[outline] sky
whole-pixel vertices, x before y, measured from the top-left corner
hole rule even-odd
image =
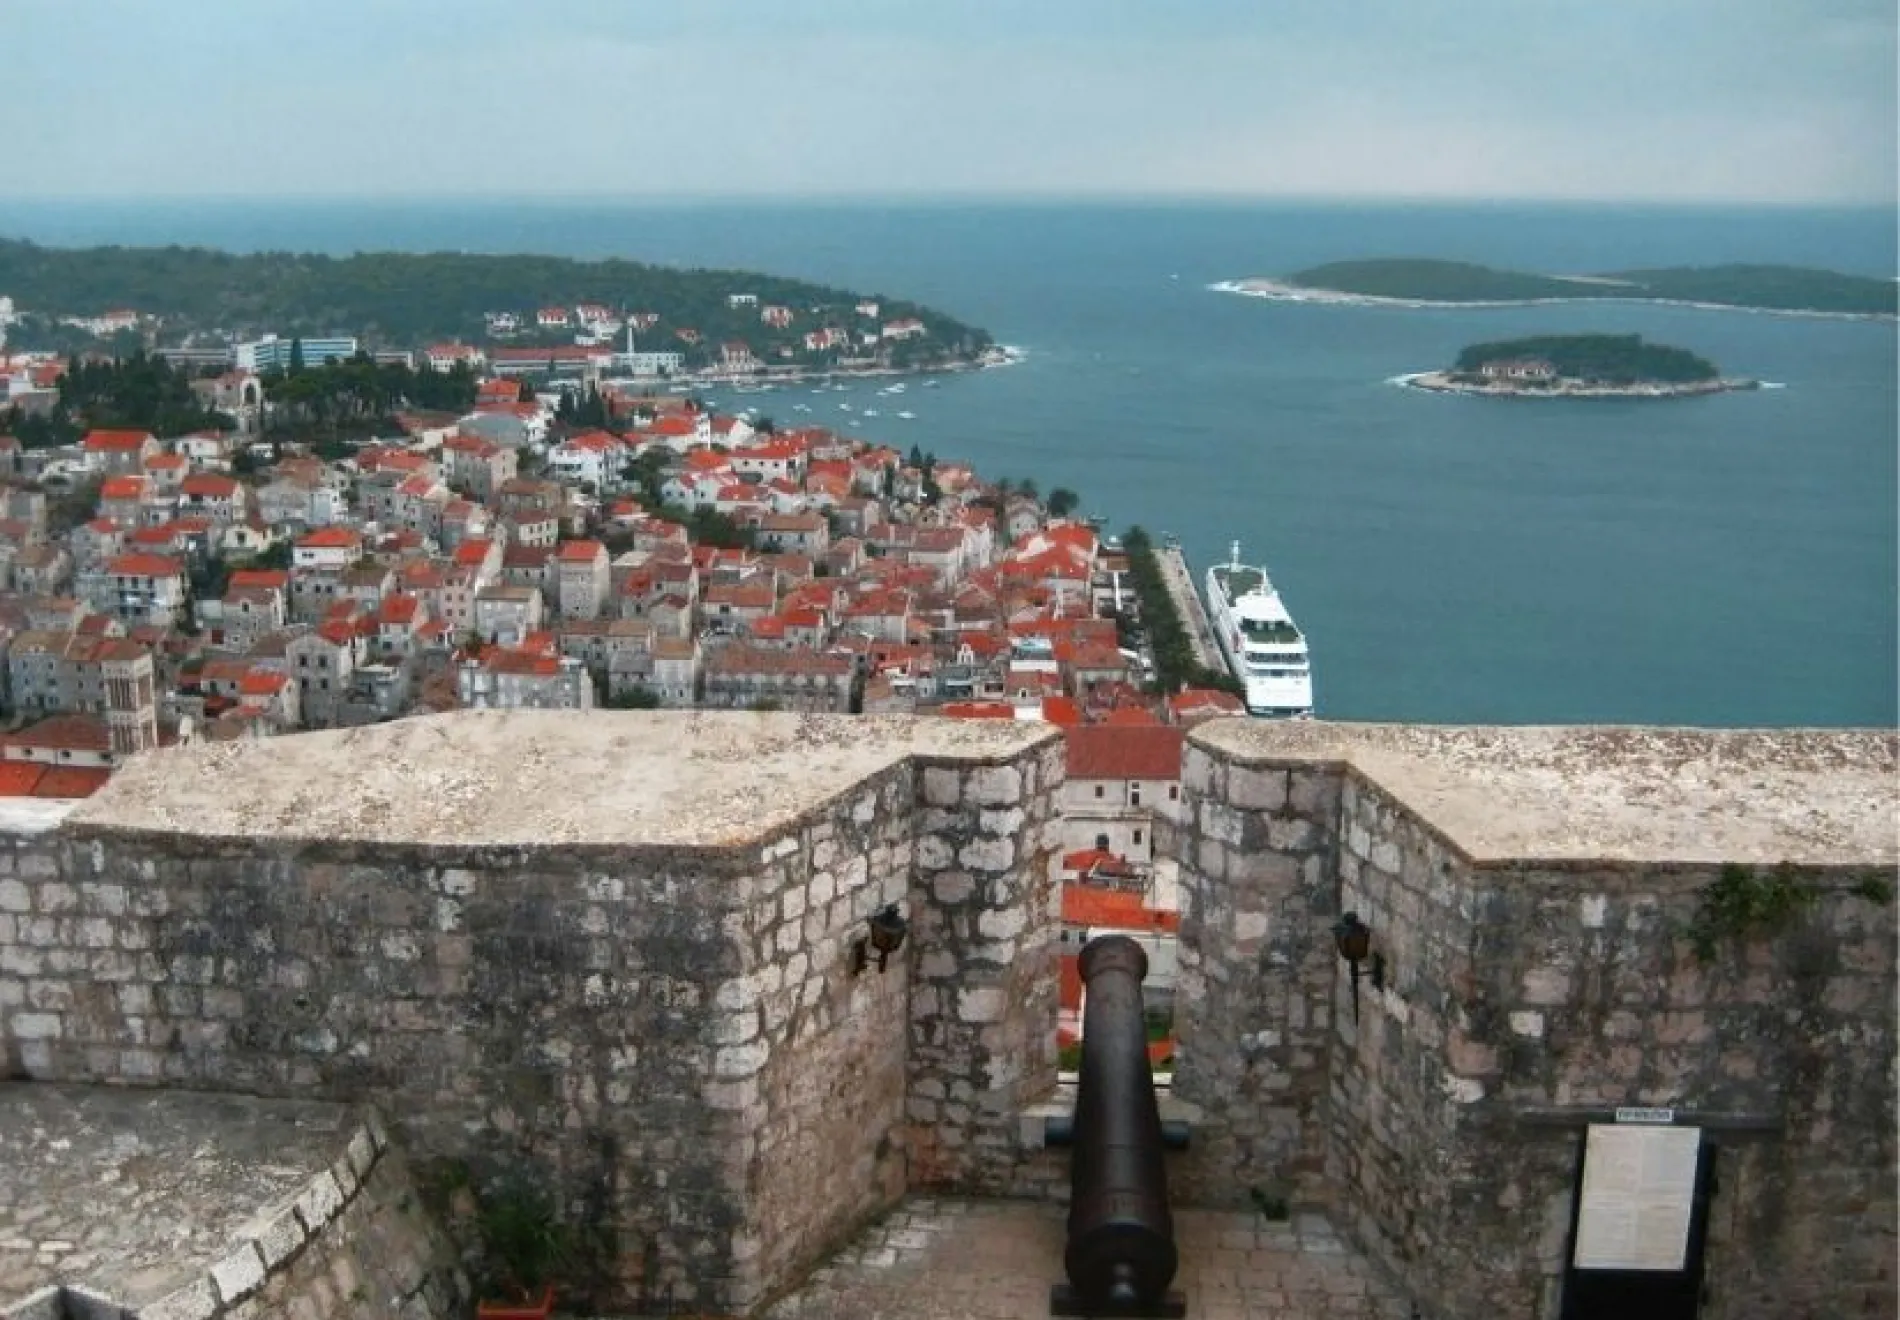
[[[14,52],[0,96],[6,142],[0,196],[140,196],[1156,196],[1564,199],[1893,204],[1896,190],[1896,8],[1892,0],[888,0],[188,0],[0,0],[0,28]]]

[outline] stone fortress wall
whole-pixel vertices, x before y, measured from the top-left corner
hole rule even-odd
[[[1062,1103],[1054,1069],[1057,903],[1049,861],[1062,746],[1046,725],[745,714],[465,713],[363,729],[144,757],[54,831],[18,837],[0,860],[0,1050],[12,1075],[36,1081],[170,1087],[375,1103],[411,1162],[536,1170],[570,1211],[609,1232],[600,1304],[739,1314],[794,1283],[862,1222],[913,1189],[1061,1197],[1067,1157],[1042,1149],[1034,1116]],[[1177,1201],[1242,1206],[1262,1189],[1329,1210],[1407,1283],[1426,1316],[1555,1315],[1582,1121],[1616,1104],[1668,1105],[1709,1116],[1723,1159],[1710,1234],[1711,1317],[1893,1312],[1894,961],[1892,908],[1850,894],[1864,875],[1891,867],[1892,736],[1588,730],[1447,730],[1220,721],[1195,732],[1186,757],[1176,1107],[1194,1123],[1195,1148],[1174,1158]],[[1679,930],[1722,865],[1785,862],[1827,893],[1789,936],[1725,948],[1708,968],[1690,958]],[[1387,964],[1384,990],[1361,981],[1358,1019],[1329,928],[1349,908],[1364,917]],[[887,972],[852,969],[871,914],[895,902],[910,932]]]

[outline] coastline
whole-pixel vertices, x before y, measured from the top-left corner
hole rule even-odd
[[[1662,382],[1621,386],[1594,386],[1579,382],[1564,382],[1550,388],[1528,388],[1510,383],[1457,381],[1445,371],[1425,371],[1404,374],[1390,378],[1388,384],[1429,393],[1517,399],[1668,399],[1702,397],[1716,394],[1757,390],[1771,387],[1769,383],[1747,378],[1720,377],[1710,380],[1675,383]]]
[[[1800,318],[1893,323],[1897,317],[1881,313],[1838,312],[1822,310],[1771,308],[1657,297],[1585,296],[1506,300],[1450,300],[1408,299],[1294,285],[1265,278],[1257,277],[1214,282],[1206,287],[1211,291],[1273,301],[1320,305],[1418,309],[1503,309],[1572,304],[1646,305]]]
[[[709,371],[651,378],[651,384],[673,390],[699,386],[762,387],[815,381],[920,377],[981,371],[1016,365],[1025,360],[1026,352],[1018,346],[996,345],[970,360],[909,367],[819,367],[767,368],[754,372]]]

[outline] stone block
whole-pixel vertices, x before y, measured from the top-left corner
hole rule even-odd
[[[354,1133],[347,1147],[347,1157],[350,1165],[359,1179],[367,1179],[377,1161],[377,1146],[369,1129],[365,1125]]]
[[[1229,769],[1227,801],[1234,807],[1250,810],[1278,812],[1286,805],[1288,795],[1288,771],[1277,769],[1256,769],[1236,766]]]
[[[969,773],[965,789],[965,801],[980,807],[1006,807],[1019,805],[1023,797],[1023,778],[1020,770],[1013,766],[979,767]]]
[[[1001,872],[1007,870],[1015,863],[1016,855],[1014,841],[1008,838],[976,839],[965,844],[958,852],[958,860],[962,866],[975,871]]]
[[[1020,905],[1004,909],[985,911],[978,916],[978,930],[984,937],[993,940],[1012,940],[1027,927],[1027,917]]]
[[[958,1017],[965,1023],[978,1024],[1002,1021],[1007,1007],[1007,998],[1002,987],[987,986],[963,987],[958,994]]]
[[[246,1241],[213,1265],[212,1276],[222,1303],[228,1307],[247,1296],[261,1286],[266,1276],[264,1262],[254,1242]]]
[[[334,1217],[344,1204],[343,1194],[332,1176],[327,1171],[314,1178],[297,1200],[294,1208],[308,1233],[317,1233]]]
[[[39,887],[36,905],[39,912],[50,914],[61,914],[73,911],[78,907],[79,899],[77,888],[65,883],[47,883]]]
[[[765,1064],[769,1056],[769,1047],[761,1041],[748,1044],[720,1048],[715,1053],[713,1071],[715,1077],[728,1080],[751,1076],[759,1071]]]
[[[12,1036],[19,1040],[43,1040],[58,1039],[62,1034],[61,1018],[56,1014],[48,1013],[14,1013],[10,1019],[10,1028]]]
[[[211,1320],[222,1307],[211,1278],[200,1278],[171,1294],[139,1310],[140,1320]]]
[[[932,896],[940,903],[953,905],[966,902],[975,893],[975,879],[965,871],[942,871],[930,880]]]

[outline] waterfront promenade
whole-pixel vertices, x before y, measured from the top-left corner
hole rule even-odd
[[[1198,664],[1211,669],[1224,670],[1226,665],[1213,639],[1210,623],[1202,600],[1195,586],[1183,552],[1178,543],[1169,540],[1156,554],[1163,578],[1178,613],[1189,634]]]

